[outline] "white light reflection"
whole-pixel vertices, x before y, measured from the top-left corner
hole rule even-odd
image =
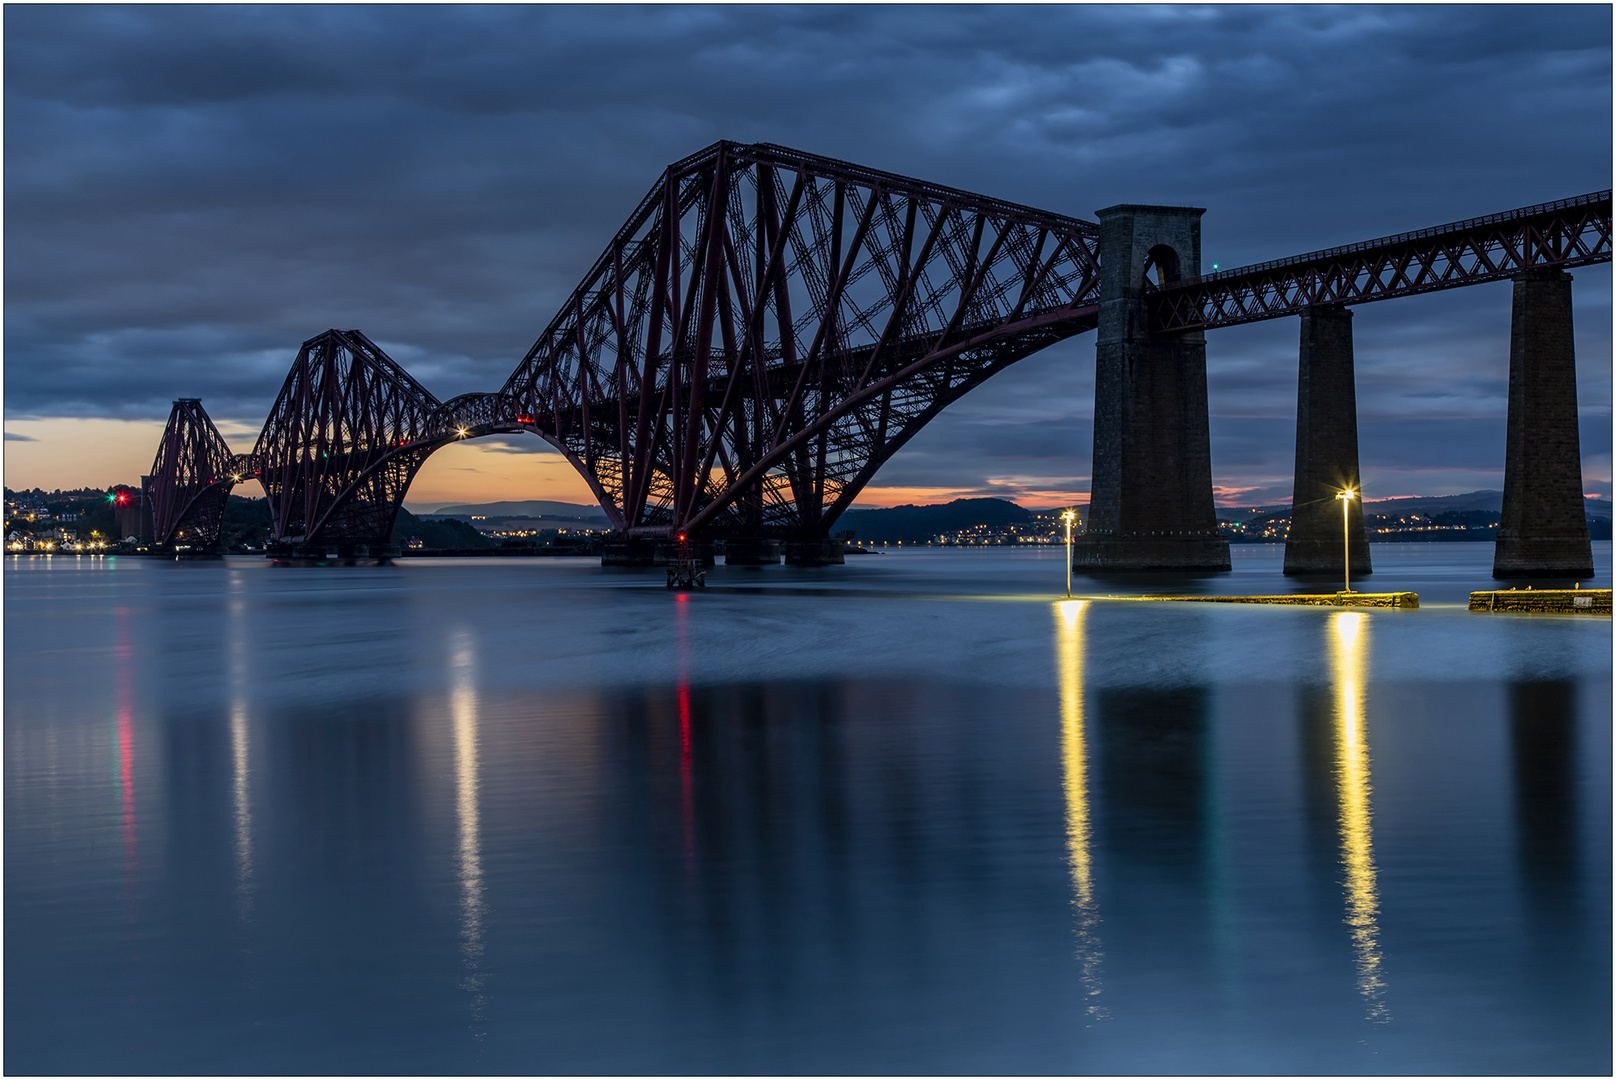
[[[1110,1013],[1100,998],[1102,987],[1100,976],[1102,944],[1096,930],[1099,920],[1093,871],[1091,810],[1088,782],[1083,680],[1085,660],[1084,623],[1088,602],[1068,600],[1056,603],[1057,625],[1057,658],[1061,713],[1061,741],[1063,785],[1065,795],[1068,862],[1072,880],[1075,922],[1076,956],[1081,966],[1081,980],[1087,1000],[1086,1012],[1090,1019],[1105,1019]]]
[[[230,701],[230,729],[232,760],[232,784],[236,893],[238,916],[245,923],[250,922],[253,914],[253,829],[250,786],[251,768],[248,723],[248,643],[245,601],[238,595],[230,599],[227,626],[228,677]],[[228,587],[232,593],[240,593],[241,587],[240,574],[231,574]]]
[[[1367,745],[1365,712],[1366,654],[1368,643],[1368,617],[1362,613],[1340,612],[1331,616],[1330,651],[1336,701],[1336,761],[1342,865],[1345,873],[1346,919],[1355,956],[1358,988],[1366,1004],[1366,1019],[1380,1024],[1391,1020],[1384,999],[1383,963],[1378,937],[1378,882],[1373,853],[1370,762]]]
[[[480,846],[478,732],[474,642],[469,631],[460,628],[452,636],[450,707],[454,742],[458,836],[457,866],[460,889],[461,953],[467,974],[461,985],[471,996],[471,1013],[474,1021],[482,1022],[485,999],[481,992],[487,978],[482,969],[484,920],[486,913]],[[476,1031],[479,1039],[485,1032]]]

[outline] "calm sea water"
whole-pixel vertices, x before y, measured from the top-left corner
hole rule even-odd
[[[1317,1072],[1607,1073],[1611,1066],[1611,628],[1607,618],[1468,614],[1465,593],[1489,586],[1489,545],[1375,545],[1373,590],[1418,590],[1421,609],[1366,611],[1127,602],[1139,582],[1076,580],[1087,599],[1064,603],[1060,551],[897,551],[822,570],[716,568],[705,593],[670,593],[654,574],[604,570],[586,560],[413,560],[388,568],[277,569],[256,558],[188,565],[136,559],[8,558],[4,561],[5,1063],[8,1073]],[[1287,591],[1276,548],[1240,547],[1232,574],[1170,586],[1230,592]],[[1609,588],[1610,544],[1595,553]]]

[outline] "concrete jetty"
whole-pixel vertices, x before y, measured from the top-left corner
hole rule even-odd
[[[1469,611],[1591,614],[1608,616],[1612,614],[1612,590],[1606,589],[1534,589],[1530,587],[1523,589],[1477,591],[1470,594]]]
[[[1258,596],[1200,595],[1146,596],[1127,598],[1136,600],[1290,605],[1348,607],[1419,608],[1418,595],[1412,592],[1383,593],[1338,592],[1331,594],[1301,594]]]

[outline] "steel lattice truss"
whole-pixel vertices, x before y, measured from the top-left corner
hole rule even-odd
[[[212,514],[214,541],[230,476],[258,475],[269,497],[276,541],[386,545],[404,494],[424,459],[448,441],[501,432],[531,431],[561,450],[590,484],[615,528],[630,535],[821,537],[890,456],[946,406],[1013,362],[1098,323],[1099,227],[1092,223],[774,146],[721,142],[668,168],[501,389],[440,402],[358,331],[330,331],[304,344],[252,453],[233,459],[197,402],[177,403],[153,472],[159,536]],[[1149,294],[1152,330],[1174,332],[1273,318],[1322,304],[1353,304],[1498,279],[1532,267],[1569,267],[1611,259],[1610,191],[1197,278]]]
[[[303,345],[261,433],[252,456],[270,504],[273,536],[280,541],[309,543],[338,538],[357,544],[387,544],[405,491],[425,458],[454,433],[444,432],[439,401],[359,331],[330,330]]]
[[[669,168],[510,378],[502,392],[588,476],[615,526],[631,534],[702,530],[710,534],[821,535],[895,450],[952,401],[1014,361],[1095,324],[1098,277],[1097,225],[773,146],[720,143]]]
[[[233,485],[245,475],[246,460],[233,454],[197,399],[183,399],[175,401],[152,467],[147,495],[151,499],[155,542],[160,545],[185,545],[197,548],[211,548],[219,542],[224,508]]]
[[[1165,288],[1149,297],[1152,331],[1171,332],[1225,326],[1294,314],[1310,306],[1362,303],[1501,279],[1532,268],[1568,268],[1611,259],[1611,190],[1597,193],[1199,277]]]

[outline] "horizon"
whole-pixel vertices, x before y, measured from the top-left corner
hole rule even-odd
[[[454,507],[480,508],[505,503],[543,502],[599,512],[603,510],[597,501],[580,502],[545,498],[503,498],[478,501],[460,500],[445,502],[406,499],[400,505],[412,515],[440,514]],[[945,506],[958,501],[982,499],[997,499],[1031,512],[1039,513],[1088,506],[1088,497],[1068,502],[1042,505],[1024,504],[1000,495],[960,495],[936,502],[874,504],[859,502],[850,505],[846,512]],[[1396,501],[1460,498],[1476,495],[1503,495],[1502,489],[1484,488],[1462,492],[1384,496],[1361,499],[1365,505]],[[135,483],[121,482],[105,485],[81,485],[47,490],[37,485],[23,487],[4,484],[6,491],[20,494],[40,490],[46,495],[61,494],[65,497],[74,492],[102,492],[119,485],[139,487],[138,478]],[[1250,509],[1254,511],[1284,509],[1294,500],[1288,499],[1280,502],[1260,503],[1254,506],[1247,502],[1216,503],[1218,510]],[[1608,495],[1584,492],[1583,499],[1609,503],[1613,500]],[[262,488],[253,480],[237,486],[252,486],[260,491],[258,496],[231,494],[244,498],[263,498]]]

